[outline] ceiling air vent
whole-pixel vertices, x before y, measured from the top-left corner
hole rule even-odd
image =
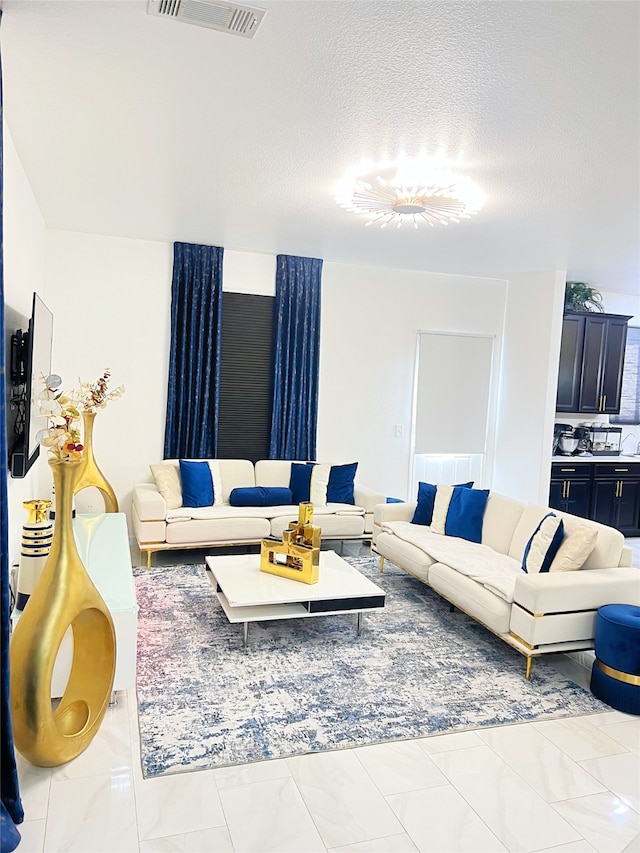
[[[265,10],[249,6],[211,0],[149,0],[147,9],[148,13],[157,16],[170,18],[187,23],[241,36],[247,38],[253,38],[265,14]]]

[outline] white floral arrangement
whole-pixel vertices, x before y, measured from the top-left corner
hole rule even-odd
[[[78,424],[80,417],[78,402],[73,392],[64,392],[60,390],[62,383],[61,377],[55,373],[43,379],[45,387],[39,396],[39,412],[49,420],[49,427],[38,432],[37,438],[41,445],[48,448],[51,455],[54,459],[77,461],[81,458],[83,446],[80,442],[81,437]]]
[[[108,402],[119,398],[125,393],[123,384],[109,393],[108,385],[111,374],[109,369],[105,369],[101,377],[94,383],[80,383],[80,388],[67,392],[61,391],[62,379],[55,373],[43,379],[44,388],[39,397],[39,412],[49,420],[49,427],[38,432],[37,437],[40,444],[48,448],[51,455],[54,459],[77,461],[81,459],[84,447],[81,441],[79,422],[82,411],[95,412],[99,408],[105,408]]]
[[[95,412],[99,408],[105,408],[109,401],[117,399],[125,393],[125,388],[122,384],[112,391],[108,392],[108,385],[111,375],[110,371],[107,367],[100,378],[94,383],[81,383],[79,395],[79,399],[85,411]]]

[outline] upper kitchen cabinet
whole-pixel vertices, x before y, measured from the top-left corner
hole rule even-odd
[[[628,322],[631,316],[599,313],[580,313],[566,312],[563,319],[563,329],[560,355],[558,388],[556,409],[560,412],[614,414],[619,412],[622,375]]]

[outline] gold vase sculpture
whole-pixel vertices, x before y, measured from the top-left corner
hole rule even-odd
[[[82,416],[84,428],[84,433],[83,437],[84,445],[83,455],[74,488],[74,494],[85,488],[92,486],[96,487],[102,495],[105,506],[105,512],[118,512],[118,502],[114,491],[104,475],[99,468],[95,460],[93,452],[93,430],[96,412],[92,411],[83,411]]]
[[[114,683],[116,642],[112,616],[78,556],[73,530],[71,508],[75,477],[82,463],[78,461],[50,460],[57,502],[57,508],[52,546],[41,576],[14,630],[10,647],[10,693],[14,740],[18,751],[33,764],[40,766],[57,766],[74,758],[87,748],[98,730],[106,712]],[[52,709],[51,684],[54,665],[61,642],[70,625],[73,633],[73,655],[70,675],[65,691],[56,709]]]
[[[298,522],[292,521],[282,533],[282,542],[275,542],[271,540],[262,540],[261,548],[260,571],[308,584],[316,584],[319,579],[319,569],[321,534],[321,528],[312,525],[314,508],[312,502],[301,502],[299,506]]]

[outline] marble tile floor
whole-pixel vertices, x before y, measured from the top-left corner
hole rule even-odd
[[[383,853],[466,851],[518,851],[636,853],[640,850],[640,718],[612,711],[584,717],[503,726],[218,769],[143,779],[140,767],[136,696],[133,691],[120,693],[89,749],[70,764],[54,769],[33,767],[18,756],[21,791],[26,815],[19,852],[51,851],[167,853],[171,851],[226,853],[333,851],[375,851]]]
[[[471,853],[510,851],[558,853],[640,853],[640,718],[612,710],[583,717],[496,727],[211,770],[191,772],[144,780],[141,774],[136,695],[133,691],[119,693],[117,706],[110,708],[100,731],[88,749],[73,762],[58,768],[35,768],[18,756],[21,791],[26,818],[21,827],[20,853],[47,851],[167,853],[171,851],[218,853],[305,853],[313,851],[392,853],[467,851]],[[557,656],[558,668],[588,688],[588,670],[568,658]]]

